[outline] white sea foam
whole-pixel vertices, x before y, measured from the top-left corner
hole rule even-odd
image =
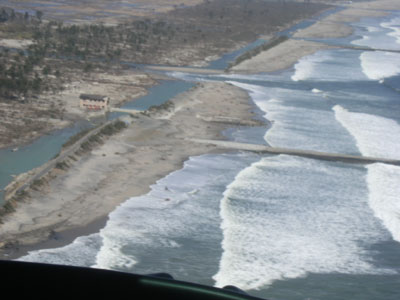
[[[379,51],[369,51],[361,53],[360,57],[363,72],[370,80],[381,80],[385,78],[400,74],[400,54],[398,53]],[[356,40],[352,42],[354,44],[373,48],[395,50],[400,50],[399,44],[400,42],[400,27],[398,26],[400,19],[400,17],[393,17],[391,20],[381,23],[379,28],[372,30],[368,27],[368,33],[365,34],[362,39]]]
[[[260,86],[256,85],[250,84],[234,81],[227,81],[227,83],[229,83],[245,90],[248,91],[248,92],[250,96],[257,106],[259,106],[266,114],[267,112],[268,111],[262,109],[260,106],[261,105],[267,101],[270,97],[265,93],[266,89]],[[264,117],[267,118],[267,116],[265,113]]]
[[[362,154],[368,156],[385,157],[395,159],[400,159],[400,126],[396,121],[389,119],[368,114],[350,112],[344,109],[340,106],[335,106],[334,111],[339,122],[353,135]],[[368,171],[367,180],[369,191],[369,203],[376,216],[380,219],[392,235],[394,239],[400,242],[400,167],[381,164],[372,164],[367,167]]]
[[[95,257],[101,246],[101,237],[97,234],[91,234],[93,235],[79,237],[72,243],[66,246],[60,248],[37,250],[39,251],[32,251],[27,255],[17,259],[21,261],[34,262],[40,262],[53,264],[68,265],[83,266],[88,267],[92,266],[95,262]]]
[[[313,88],[312,91],[314,93],[321,93],[324,91],[318,90],[320,89]]]
[[[369,51],[367,52],[363,52],[360,56],[361,64],[364,74],[370,79],[374,80],[378,80],[400,74],[400,54],[398,53],[387,52],[377,51]]]
[[[399,50],[400,29],[398,25],[400,20],[399,16],[394,16],[392,15],[390,19],[378,24],[370,26],[372,25],[367,20],[365,24],[363,21],[357,23],[357,28],[363,28],[356,31],[356,35],[362,35],[362,38],[357,40],[352,41],[352,44],[374,48],[383,49]]]
[[[357,146],[363,155],[367,156],[388,158],[395,159],[400,159],[400,126],[396,121],[381,117],[363,113],[358,113],[350,112],[337,104],[333,109],[337,119],[351,134],[356,139]]]
[[[368,26],[367,29],[369,32],[379,32],[380,30],[380,29],[374,26]]]
[[[386,228],[390,231],[394,240],[400,242],[400,167],[396,166],[391,166],[383,164],[375,164],[367,166],[368,172],[367,180],[370,193],[369,196],[369,203],[376,216],[381,219]]]
[[[193,157],[186,161],[183,169],[171,173],[151,186],[151,191],[145,195],[129,199],[110,214],[106,227],[102,229],[100,233],[103,243],[96,257],[96,268],[115,269],[127,271],[137,271],[145,259],[145,272],[169,272],[177,278],[184,279],[185,274],[193,269],[197,270],[204,269],[203,275],[207,273],[213,260],[209,258],[209,253],[204,256],[198,254],[199,249],[193,246],[194,244],[215,245],[217,253],[219,248],[219,235],[215,233],[219,229],[218,208],[218,202],[222,193],[220,185],[224,187],[232,180],[239,170],[248,165],[247,161],[252,155],[206,155],[198,157]],[[151,263],[146,257],[152,252]],[[180,261],[172,265],[171,261]]]
[[[294,67],[295,67],[295,72],[293,76],[291,77],[293,81],[297,81],[304,80],[311,78],[312,78],[319,64],[327,59],[327,55],[322,55],[321,52],[318,52],[318,55],[312,55],[304,57],[301,59],[299,61]]]
[[[308,56],[301,58],[298,63],[294,64],[295,72],[290,78],[294,81],[319,81],[330,82],[334,81],[341,82],[361,80],[365,80],[365,76],[358,67],[354,58],[356,54],[355,52],[351,52],[351,50],[342,49],[340,50],[322,50]]]
[[[251,154],[227,154],[225,155],[205,155],[191,158],[185,162],[184,168],[168,175],[151,187],[151,192],[146,195],[129,199],[119,206],[109,216],[109,220],[104,228],[97,234],[77,238],[72,244],[59,248],[33,251],[20,260],[29,261],[73,265],[119,270],[130,272],[134,271],[146,273],[169,272],[176,278],[185,280],[190,272],[199,280],[209,279],[212,275],[216,265],[216,257],[220,255],[219,204],[219,200],[226,185],[231,182],[237,173],[257,158]],[[198,245],[203,245],[204,253],[200,254]],[[150,252],[151,260],[146,259]],[[204,277],[198,278],[199,274]]]
[[[121,205],[113,212],[109,216],[109,220],[100,233],[103,243],[101,248],[97,255],[95,267],[109,269],[121,269],[128,270],[133,268],[138,261],[135,250],[125,251],[124,248],[135,248],[139,250],[143,247],[173,247],[179,244],[172,237],[168,238],[172,231],[179,232],[185,231],[181,223],[176,215],[176,211],[171,213],[169,217],[166,216],[165,211],[187,200],[189,196],[186,191],[183,195],[179,191],[179,187],[166,178],[173,176],[174,173],[171,174],[151,187],[152,189],[150,193],[146,195],[129,199]],[[188,191],[193,190],[189,182],[187,183]]]
[[[325,97],[327,93],[318,93],[308,90],[296,90],[281,88],[270,88],[231,81],[231,83],[248,91],[255,104],[265,113],[264,117],[272,122],[272,126],[266,133],[264,137],[265,141],[269,144],[276,147],[287,147],[295,149],[303,149],[319,151],[353,153],[358,150],[352,145],[351,136],[337,122]]]
[[[114,213],[113,219],[107,223],[106,229],[102,229],[100,233],[103,243],[101,248],[96,256],[96,263],[93,267],[108,269],[131,269],[137,262],[133,254],[127,255],[122,252],[123,247],[129,239],[133,240],[138,238],[138,234],[133,231],[126,228],[127,226],[126,218],[130,217],[126,214],[118,213]],[[108,230],[111,226],[112,230]]]
[[[400,21],[400,17],[395,17],[397,18],[394,18],[388,22],[385,22],[381,23],[381,26],[385,28],[390,29],[391,31],[388,35],[395,38],[397,44],[400,44],[400,25],[399,27]]]
[[[246,290],[261,288],[278,280],[301,277],[311,273],[378,274],[391,271],[374,268],[367,260],[368,253],[359,243],[373,243],[389,237],[372,214],[365,200],[364,173],[363,168],[351,169],[329,165],[323,162],[281,155],[277,157],[265,158],[242,171],[228,187],[221,202],[221,214],[224,237],[222,245],[223,253],[220,263],[220,269],[214,277],[217,286],[234,285]]]

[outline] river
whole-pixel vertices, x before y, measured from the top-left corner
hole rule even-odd
[[[271,156],[239,152],[227,154],[195,156],[187,160],[182,168],[159,180],[148,194],[128,199],[111,214],[105,227],[98,233],[77,238],[73,243],[59,249],[44,249],[30,253],[21,260],[89,266],[144,274],[166,272],[178,279],[216,286],[235,285],[253,295],[271,299],[399,299],[400,273],[400,216],[399,195],[400,167],[382,164],[354,165],[281,155]],[[243,75],[199,75],[176,73],[169,74],[188,81],[215,80],[227,81],[247,91],[259,109],[260,115],[273,122],[270,128],[253,129],[243,128],[226,132],[232,140],[259,143],[268,143],[273,146],[394,158],[400,158],[400,57],[398,53],[364,51],[347,49],[327,49],[303,58],[292,68],[273,74]],[[331,39],[329,43],[376,46],[400,50],[399,12],[392,12],[389,16],[378,18],[366,18],[354,23],[355,34],[344,39]],[[171,201],[153,201],[168,197]]]

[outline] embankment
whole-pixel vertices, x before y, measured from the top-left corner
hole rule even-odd
[[[190,138],[221,139],[221,131],[236,124],[220,122],[226,117],[233,118],[229,120],[249,120],[253,119],[252,105],[246,92],[238,88],[223,82],[208,82],[201,84],[187,92],[179,95],[161,108],[154,108],[143,114],[139,114],[127,128],[116,134],[109,137],[105,143],[101,144],[80,156],[73,156],[67,170],[56,169],[55,176],[36,189],[29,189],[29,195],[20,202],[16,211],[4,216],[0,228],[3,245],[3,255],[19,256],[24,245],[30,245],[49,239],[57,233],[84,227],[100,218],[104,218],[118,205],[128,198],[146,193],[151,185],[174,170],[181,168],[183,163],[188,157],[221,150],[214,146],[197,144],[186,140]],[[210,117],[210,121],[206,120],[203,116]]]

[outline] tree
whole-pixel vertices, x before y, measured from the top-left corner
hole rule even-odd
[[[5,9],[3,8],[1,11],[0,18],[0,22],[4,22],[8,21],[9,17]]]
[[[87,73],[91,71],[93,67],[91,63],[87,63],[84,68],[83,71]]]
[[[40,77],[39,77],[37,73],[35,73],[35,78],[33,80],[32,84],[32,88],[35,92],[39,92],[41,88],[41,85],[42,81]]]
[[[49,75],[50,71],[51,73],[51,68],[50,67],[46,65],[43,69],[42,71],[43,75],[47,75],[45,76]]]
[[[36,11],[36,16],[39,21],[41,21],[42,20],[43,12],[39,10]]]
[[[13,22],[16,18],[16,15],[14,10],[12,10],[10,18]]]

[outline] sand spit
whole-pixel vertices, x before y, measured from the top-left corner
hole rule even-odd
[[[244,73],[251,73],[272,72],[288,68],[297,62],[301,57],[312,54],[319,50],[328,48],[327,45],[320,43],[301,40],[294,40],[290,39],[266,51],[264,51],[250,59],[243,62],[231,68],[231,72]]]
[[[292,36],[297,40],[289,40],[257,55],[252,58],[241,63],[231,69],[232,72],[247,73],[251,73],[272,72],[288,68],[295,64],[301,57],[312,54],[319,50],[331,48],[331,46],[325,44],[302,40],[300,39],[315,38],[321,39],[328,38],[336,38],[348,36],[353,32],[352,28],[345,23],[358,21],[361,17],[380,17],[388,14],[387,10],[400,9],[400,2],[395,0],[381,0],[378,1],[362,3],[358,2],[350,5],[345,9],[330,15],[307,28],[298,31]]]
[[[213,118],[220,120],[227,116],[232,119],[250,120],[253,116],[247,93],[226,83],[218,82],[207,82],[199,85],[193,89],[178,96],[172,100],[172,105],[148,115],[140,115],[134,119],[128,128],[113,136],[105,143],[89,153],[74,159],[78,160],[67,171],[55,170],[57,176],[45,184],[40,191],[30,191],[30,198],[19,204],[16,212],[6,216],[0,225],[1,246],[0,257],[9,258],[24,254],[23,250],[28,250],[24,246],[48,240],[67,230],[73,236],[79,236],[83,229],[97,220],[104,220],[96,224],[103,224],[109,212],[128,198],[146,193],[150,185],[171,172],[182,167],[183,162],[190,156],[222,151],[215,146],[194,144],[187,140],[192,138],[209,139],[222,139],[220,132],[226,128],[234,126],[231,122],[212,122]],[[299,40],[289,40],[234,67],[232,71],[250,73],[274,71],[290,67],[300,58],[325,48],[325,44]],[[396,0],[382,0],[374,2],[354,3],[348,8],[321,21],[320,25],[295,33],[299,37],[333,37],[339,34],[349,34],[347,25],[342,23],[356,20],[365,16],[379,16],[388,12],[382,10],[400,9],[400,2]],[[327,24],[336,24],[333,28]]]
[[[320,21],[305,29],[299,31],[294,34],[293,37],[298,38],[335,38],[344,37],[352,34],[353,30],[351,26],[346,25],[333,20],[328,20],[327,17],[324,21]]]
[[[253,116],[247,93],[238,88],[222,82],[211,82],[202,84],[174,98],[168,108],[151,113],[150,116],[140,115],[132,119],[131,125],[120,133],[113,136],[104,144],[82,157],[76,157],[77,161],[67,171],[55,170],[57,176],[44,185],[39,191],[29,190],[30,197],[19,204],[17,210],[3,218],[0,228],[0,233],[3,250],[3,255],[17,255],[17,250],[21,247],[46,240],[57,232],[86,226],[94,221],[105,217],[118,205],[130,197],[141,195],[149,191],[149,186],[169,173],[182,167],[184,161],[191,156],[218,151],[216,146],[200,145],[185,140],[189,138],[222,139],[220,132],[227,127],[234,127],[232,123],[206,121],[204,116],[225,117],[240,120],[250,120]]]

